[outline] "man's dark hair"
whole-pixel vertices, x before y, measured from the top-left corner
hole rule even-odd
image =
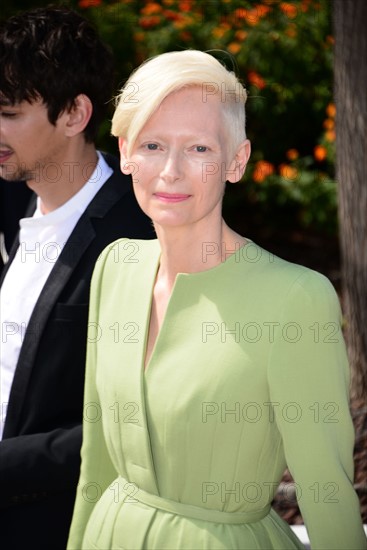
[[[91,24],[76,12],[65,8],[52,8],[35,9],[12,17],[0,25],[0,104],[14,104],[25,100],[31,103],[39,98],[43,100],[47,108],[49,121],[54,125],[62,112],[73,106],[75,98],[80,94],[87,94],[93,105],[93,114],[84,132],[86,141],[93,143],[100,123],[105,115],[107,103],[111,99],[113,80],[113,63],[111,51],[101,41]]]

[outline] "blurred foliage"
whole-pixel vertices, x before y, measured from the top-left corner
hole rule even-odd
[[[335,145],[335,107],[332,101],[332,72],[333,38],[331,34],[331,0],[295,0],[284,2],[277,0],[248,1],[244,0],[164,0],[157,2],[142,0],[72,0],[62,3],[76,9],[94,22],[103,38],[113,49],[117,64],[117,85],[121,85],[136,66],[149,57],[168,51],[192,48],[203,50],[225,50],[225,52],[212,52],[229,68],[235,71],[248,90],[247,113],[247,134],[252,143],[252,155],[244,178],[233,190],[229,187],[226,197],[225,210],[227,219],[240,219],[242,204],[244,216],[255,210],[263,222],[286,229],[295,226],[335,234],[337,229],[336,202],[336,187],[334,179]],[[34,6],[48,5],[48,2],[21,0],[7,7],[8,0],[4,0],[3,16]],[[109,121],[102,127],[99,143],[103,147],[116,153],[116,144],[109,136]]]

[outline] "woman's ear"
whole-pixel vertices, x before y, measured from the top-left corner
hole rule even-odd
[[[251,142],[247,139],[241,143],[237,149],[236,153],[230,165],[229,170],[226,171],[226,180],[232,183],[238,182],[242,177],[245,171],[251,152]]]
[[[132,168],[132,163],[129,163],[127,157],[127,142],[125,138],[119,137],[118,139],[118,143],[120,154],[120,168],[123,174],[127,175],[131,175],[133,171]]]
[[[76,135],[81,134],[85,129],[92,115],[93,111],[93,106],[91,101],[87,95],[83,94],[79,94],[75,99],[72,105],[68,111],[64,112],[61,116],[66,117],[65,124],[65,133],[68,137],[72,137]]]

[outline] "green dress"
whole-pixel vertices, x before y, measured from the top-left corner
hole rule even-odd
[[[159,242],[119,240],[104,251],[97,263],[92,282],[84,410],[82,466],[68,549],[287,549],[304,548],[286,523],[269,507],[286,465],[294,476],[298,499],[313,549],[361,549],[366,547],[357,497],[353,489],[353,428],[348,407],[348,366],[340,325],[340,307],[332,285],[320,274],[277,258],[251,242],[235,251],[225,262],[205,272],[178,274],[147,369],[143,369],[153,289],[160,258]],[[203,243],[203,258],[214,250],[210,243]]]

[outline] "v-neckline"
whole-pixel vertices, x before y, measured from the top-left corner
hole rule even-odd
[[[154,289],[160,265],[161,255],[161,249],[159,252],[157,260],[150,290],[150,296],[145,323],[145,333],[141,365],[141,370],[144,377],[150,371],[153,360],[155,356],[158,345],[162,337],[162,333],[165,329],[167,322],[167,318],[172,302],[175,290],[180,279],[191,277],[192,278],[205,276],[223,268],[226,264],[230,264],[237,253],[243,249],[249,244],[254,244],[250,239],[246,238],[246,243],[240,247],[237,251],[229,256],[224,261],[209,269],[192,273],[177,273],[171,292],[163,318],[162,322],[157,334],[148,362],[145,361],[146,357],[149,336],[150,322],[152,312]]]
[[[180,273],[177,274],[167,304],[164,315],[155,340],[148,362],[145,361],[146,357],[148,343],[149,337],[150,321],[152,313],[153,302],[154,292],[154,288],[160,264],[160,259],[161,255],[160,254],[151,290],[149,303],[146,320],[145,329],[145,336],[143,348],[142,367],[143,373],[146,374],[149,369],[155,354],[162,332],[164,329],[166,324],[167,314],[169,311],[172,301],[175,289],[177,285],[178,280],[182,274]]]

